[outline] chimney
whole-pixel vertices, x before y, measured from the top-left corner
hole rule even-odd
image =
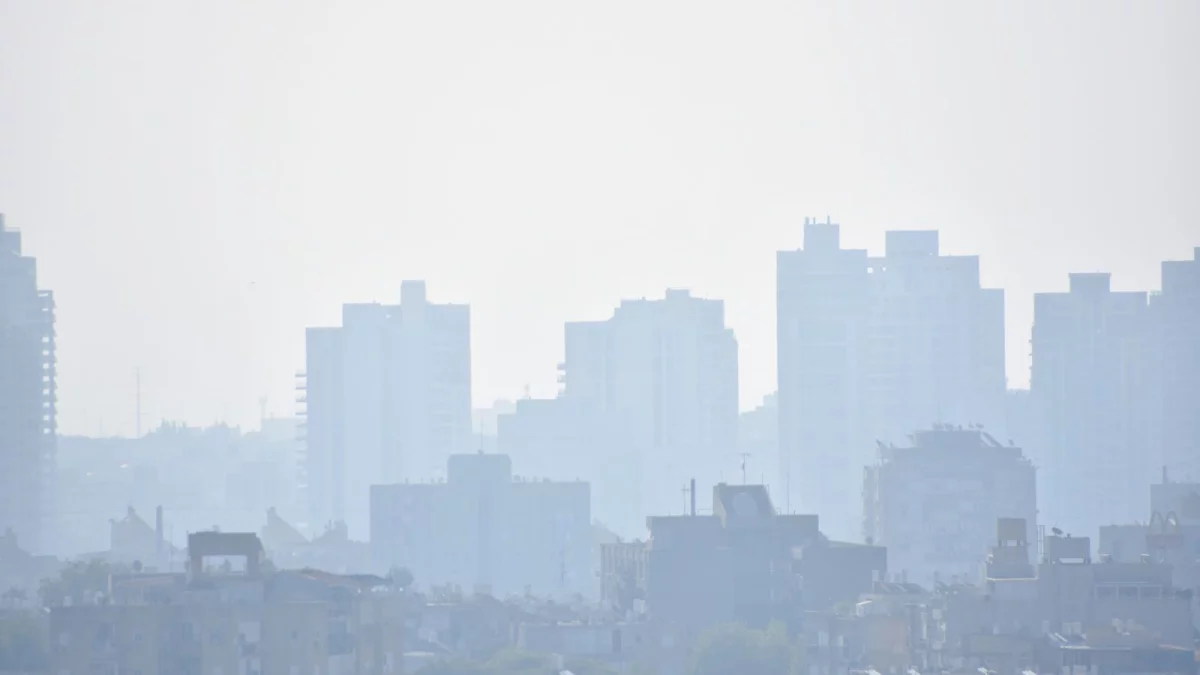
[[[689,493],[690,497],[690,515],[695,518],[696,514],[696,482],[693,477],[690,481],[690,489]]]
[[[155,525],[156,541],[156,553],[161,557],[163,550],[163,509],[161,505],[156,507],[156,521]]]

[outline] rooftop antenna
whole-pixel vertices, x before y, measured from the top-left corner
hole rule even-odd
[[[747,459],[752,454],[745,452],[740,453],[741,460],[742,482],[743,485],[747,484],[746,476],[747,470]]]

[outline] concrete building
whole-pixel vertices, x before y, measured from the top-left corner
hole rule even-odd
[[[1178,479],[1200,482],[1200,413],[1196,412],[1200,399],[1200,247],[1196,247],[1191,261],[1167,261],[1162,263],[1162,292],[1150,297],[1150,309],[1156,331],[1156,353],[1160,357],[1159,371],[1161,375],[1161,438],[1162,456],[1157,463],[1165,467]]]
[[[939,426],[931,430],[914,433],[909,448],[880,444],[876,463],[866,468],[864,476],[864,534],[869,540],[888,549],[890,571],[909,581],[931,586],[936,578],[945,582],[977,580],[981,572],[981,553],[987,549],[995,523],[1002,518],[1020,518],[1029,525],[1023,539],[1036,542],[1037,502],[1035,469],[1019,448],[999,445],[986,431]]]
[[[679,502],[669,499],[663,485],[683,486],[690,477],[699,479],[705,484],[717,483],[723,472],[731,474],[737,468],[738,380],[737,342],[732,331],[725,326],[723,301],[694,298],[685,290],[668,290],[664,300],[624,300],[608,321],[567,323],[565,329],[565,361],[562,366],[563,396],[609,415],[619,415],[628,426],[634,464],[624,468],[630,490],[640,495],[642,513],[666,512]]]
[[[695,633],[731,621],[761,628],[780,620],[797,631],[805,609],[827,609],[839,602],[851,602],[887,573],[886,551],[882,547],[835,543],[820,534],[818,516],[777,514],[764,485],[718,485],[713,488],[712,515],[649,517],[650,534],[646,562],[646,608],[651,620],[664,624],[677,624]]]
[[[69,675],[76,673],[223,673],[253,675],[293,675],[300,673],[375,675],[398,672],[404,649],[404,617],[401,597],[389,589],[386,579],[365,576],[347,577],[309,570],[301,572],[269,572],[262,568],[262,546],[253,534],[204,532],[189,537],[189,562],[187,574],[137,574],[111,578],[105,601],[54,607],[50,613],[51,672]],[[238,565],[226,564],[227,556],[242,560]]]
[[[22,255],[20,232],[6,228],[4,218],[0,213],[0,533],[12,529],[30,551],[40,551],[43,547],[43,523],[50,504],[56,445],[56,362],[55,307],[53,293],[38,289],[35,258]]]
[[[642,463],[630,432],[629,416],[579,398],[559,396],[552,399],[526,399],[518,401],[512,413],[498,415],[496,445],[500,454],[507,455],[524,475],[559,481],[573,481],[585,476],[592,487],[592,517],[622,536],[631,537],[644,536],[644,512],[639,482],[631,479]]]
[[[1165,482],[1151,486],[1150,514],[1148,519],[1134,524],[1101,526],[1098,553],[1102,559],[1120,563],[1153,562],[1170,565],[1174,586],[1195,589],[1193,596],[1193,618],[1196,629],[1200,632],[1200,483]]]
[[[449,457],[446,481],[371,486],[371,544],[379,564],[408,567],[421,587],[450,584],[500,595],[530,592],[558,597],[579,593],[596,597],[592,539],[589,483],[523,479],[513,475],[510,458],[502,455],[468,454]]]
[[[908,430],[936,423],[983,425],[998,432],[1004,426],[1004,292],[980,287],[978,257],[940,255],[937,231],[888,231],[884,257],[872,257],[864,250],[841,249],[839,225],[805,220],[803,249],[777,254],[777,302],[780,475],[786,508],[820,513],[832,534],[856,538],[862,507],[858,495],[859,468],[870,460],[866,448],[873,439],[900,439]]]
[[[1156,647],[1192,648],[1191,591],[1172,584],[1170,565],[1150,562],[1123,563],[1091,560],[1091,541],[1085,537],[1047,536],[1041,542],[1043,556],[1035,576],[989,575],[981,585],[939,586],[937,597],[922,609],[920,634],[926,636],[930,652],[921,670],[956,669],[981,666],[1001,672],[1019,672],[1024,668],[1046,673],[1033,662],[1045,641],[1065,637],[1099,645],[1119,639]],[[998,534],[1002,544],[993,549],[992,560],[1003,558],[996,552],[1013,547],[1019,560],[1024,542],[1003,542],[1006,537],[1019,535],[1024,528],[1017,524],[1014,534]]]
[[[427,301],[424,281],[407,281],[402,284],[400,305],[345,304],[341,328],[310,328],[307,333],[307,362],[302,399],[306,406],[306,488],[311,511],[310,528],[315,531],[330,521],[346,521],[353,538],[364,538],[369,528],[369,485],[438,476],[451,453],[468,451],[471,437],[471,373],[469,308],[464,305],[434,304]]]
[[[1151,355],[1153,345],[1146,292],[1113,292],[1109,274],[1070,274],[1070,292],[1035,294],[1030,395],[1038,428],[1029,452],[1040,468],[1039,501],[1043,512],[1042,523],[1073,534],[1095,536],[1098,526],[1131,522],[1143,514],[1149,486],[1156,470],[1155,441],[1155,377]]]

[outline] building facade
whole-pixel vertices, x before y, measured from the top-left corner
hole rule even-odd
[[[518,401],[513,412],[498,415],[496,445],[499,453],[509,456],[525,477],[548,478],[554,481],[573,481],[585,476],[592,487],[592,514],[595,519],[622,536],[631,537],[644,536],[644,512],[639,484],[629,479],[641,468],[641,458],[636,451],[627,421],[629,416],[582,399],[561,396],[551,399],[526,399]]]
[[[309,329],[303,399],[306,409],[306,488],[310,505],[310,529],[317,530],[328,521],[346,521],[353,538],[365,538],[369,528],[369,488],[372,484],[437,478],[451,454],[468,450],[471,437],[471,374],[469,309],[466,305],[436,304],[427,301],[424,282],[408,281],[403,283],[400,305],[354,304],[344,306],[342,327]]]
[[[784,509],[820,514],[832,535],[853,539],[859,535],[861,468],[871,459],[867,450],[873,440],[897,441],[910,430],[936,423],[982,425],[1000,434],[1005,420],[1004,296],[1001,290],[981,288],[978,257],[940,255],[937,231],[888,231],[884,257],[872,257],[864,250],[842,249],[837,224],[805,221],[803,249],[777,254],[777,321],[779,433],[779,481]]]
[[[1200,481],[1200,414],[1197,403],[1200,399],[1200,247],[1196,247],[1191,261],[1167,261],[1162,263],[1162,292],[1150,297],[1150,309],[1157,334],[1156,353],[1161,360],[1158,371],[1161,375],[1161,438],[1162,456],[1159,463],[1178,479]]]
[[[1100,526],[1131,522],[1142,516],[1158,460],[1155,404],[1158,399],[1153,337],[1146,292],[1113,292],[1108,273],[1071,274],[1069,292],[1035,294],[1030,397],[1037,427],[1030,454],[1041,470],[1039,502],[1044,514],[1041,522],[1077,536],[1095,537]]]
[[[5,228],[4,217],[0,213],[0,533],[12,529],[27,550],[39,551],[44,547],[43,526],[51,499],[56,442],[56,361],[55,308],[53,294],[38,288],[35,258],[22,255],[20,232]]]
[[[565,361],[562,367],[563,398],[579,402],[607,416],[618,416],[627,427],[634,464],[625,472],[639,496],[643,513],[666,513],[680,503],[669,499],[663,485],[683,486],[693,477],[709,485],[732,477],[737,465],[738,401],[738,347],[733,331],[725,326],[724,301],[696,298],[685,290],[668,290],[663,300],[625,300],[606,321],[568,323],[565,328]]]
[[[499,595],[531,592],[559,597],[580,593],[595,597],[597,583],[593,558],[589,483],[514,478],[510,459],[503,455],[467,454],[449,457],[446,481],[376,485],[371,488],[371,544],[377,561],[382,565],[407,567],[422,588],[449,584]]]
[[[1024,541],[1036,540],[1037,504],[1035,468],[1018,447],[1001,446],[986,431],[941,427],[914,433],[910,447],[879,446],[877,462],[866,468],[864,476],[864,533],[871,541],[888,549],[889,569],[904,580],[931,586],[933,582],[974,581],[980,577],[982,554],[991,542],[990,536],[998,519],[1022,519],[1028,526]]]

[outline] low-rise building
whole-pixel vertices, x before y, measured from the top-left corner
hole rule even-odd
[[[379,577],[333,575],[319,572],[272,572],[266,567],[259,540],[254,534],[204,532],[190,535],[188,572],[180,574],[137,574],[112,577],[109,592],[93,603],[51,608],[50,617],[51,671],[63,675],[88,673],[148,675],[166,673],[265,675],[327,674],[332,675],[379,675],[398,672],[404,649],[404,619],[401,598]]]
[[[595,598],[597,583],[593,558],[589,483],[579,481],[565,482],[524,479],[513,475],[511,460],[505,455],[468,454],[451,456],[445,482],[371,486],[371,543],[376,558],[382,565],[407,567],[421,587],[449,584],[499,595],[531,593],[559,597],[581,593]]]
[[[788,515],[776,513],[764,485],[721,485],[714,486],[712,515],[652,517],[647,520],[651,534],[647,556],[646,579],[647,611],[652,621],[686,626],[698,631],[723,623],[738,622],[761,628],[776,620],[785,623],[793,632],[799,629],[804,610],[826,608],[840,602],[852,603],[887,573],[886,551],[880,547],[831,542],[821,534],[816,515]]]
[[[975,582],[981,574],[981,554],[989,547],[989,535],[999,518],[1022,518],[1026,525],[1025,541],[1035,540],[1037,509],[1035,469],[1019,447],[1003,446],[982,430],[938,426],[931,430],[913,433],[910,447],[897,447],[880,443],[877,463],[866,468],[864,480],[865,521],[863,530],[867,540],[887,548],[889,569],[903,579],[931,587],[936,582]]]

